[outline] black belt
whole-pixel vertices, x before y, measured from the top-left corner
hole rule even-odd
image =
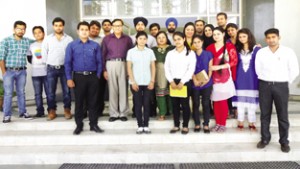
[[[46,65],[51,68],[58,69],[64,68],[64,65],[59,65],[55,66],[51,65]]]
[[[89,75],[93,75],[97,73],[94,71],[84,71],[80,72],[78,71],[73,72],[76,74],[86,75],[84,76]]]
[[[110,58],[112,59],[107,59],[107,61],[125,61],[127,59],[123,58]]]
[[[260,82],[265,83],[269,85],[283,84],[288,84],[288,82],[283,82],[269,81],[259,80]]]
[[[28,68],[24,67],[7,67],[4,69],[14,71],[26,70]]]

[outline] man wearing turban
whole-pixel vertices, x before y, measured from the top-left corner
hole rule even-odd
[[[172,17],[171,17],[167,19],[165,23],[166,27],[168,31],[167,33],[168,37],[168,38],[170,41],[172,45],[174,45],[173,38],[173,36],[172,38],[174,32],[175,32],[178,25],[178,23],[177,19],[176,19]]]

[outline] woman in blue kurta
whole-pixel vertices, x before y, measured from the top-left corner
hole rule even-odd
[[[213,83],[211,78],[212,72],[213,71],[209,71],[209,67],[212,66],[212,61],[213,57],[212,53],[202,49],[204,40],[202,36],[198,35],[195,35],[192,40],[192,43],[194,47],[196,55],[196,60],[197,58],[195,70],[193,77],[193,88],[192,92],[193,110],[193,117],[195,122],[195,126],[194,130],[195,132],[199,132],[201,127],[200,126],[200,113],[199,109],[200,103],[200,95],[201,97],[201,101],[203,112],[204,119],[203,126],[204,133],[210,133],[209,127],[210,111],[210,97],[212,89],[212,85]],[[196,78],[196,74],[204,70],[207,74],[208,78],[205,82],[201,82]]]
[[[246,110],[248,112],[248,116],[249,128],[252,130],[256,130],[255,124],[256,118],[255,112],[258,106],[258,79],[257,75],[255,71],[255,64],[254,66],[256,54],[260,47],[256,47],[256,42],[254,37],[250,30],[246,28],[242,28],[244,29],[239,30],[237,36],[237,43],[236,45],[238,53],[239,60],[237,68],[237,75],[235,83],[236,89],[236,95],[233,99],[233,105],[237,107],[238,113],[238,128],[243,129],[244,118]]]

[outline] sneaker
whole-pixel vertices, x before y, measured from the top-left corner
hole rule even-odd
[[[32,120],[33,119],[28,113],[24,113],[20,115],[19,114],[19,118],[23,118],[28,120]]]
[[[151,133],[151,129],[150,131],[149,127],[144,127],[143,129],[144,133],[149,134]]]
[[[144,128],[143,127],[139,127],[136,132],[136,134],[142,134],[144,130]]]
[[[3,123],[7,123],[11,122],[11,116],[5,116],[3,119]]]

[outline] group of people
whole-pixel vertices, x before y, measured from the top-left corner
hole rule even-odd
[[[149,28],[150,35],[145,32],[149,21],[143,17],[136,17],[133,21],[136,31],[135,35],[129,36],[123,33],[123,23],[122,19],[104,20],[102,26],[105,34],[103,38],[99,36],[101,25],[98,21],[80,22],[77,27],[78,39],[74,40],[64,32],[65,21],[61,18],[55,18],[52,23],[54,32],[45,38],[44,28],[36,25],[32,30],[35,41],[25,38],[26,24],[21,21],[14,22],[14,34],[4,39],[0,44],[0,65],[3,75],[5,92],[4,99],[4,111],[3,124],[11,121],[12,94],[15,84],[19,109],[19,117],[27,119],[33,119],[26,111],[25,100],[26,69],[27,61],[32,64],[32,79],[34,88],[37,111],[35,117],[45,117],[42,94],[44,89],[47,97],[48,113],[47,119],[52,120],[56,118],[56,88],[59,78],[62,86],[64,107],[64,116],[67,120],[72,118],[70,89],[74,89],[75,99],[75,116],[76,128],[73,133],[78,136],[83,130],[83,119],[88,115],[90,123],[90,130],[99,133],[104,132],[98,125],[98,117],[103,113],[105,86],[107,82],[109,94],[109,121],[113,122],[117,120],[127,121],[127,116],[130,111],[128,101],[128,84],[133,96],[133,113],[137,120],[138,127],[136,133],[151,133],[149,126],[149,116],[157,107],[159,111],[159,120],[164,120],[167,113],[173,113],[174,126],[169,133],[181,132],[186,135],[189,131],[189,123],[191,112],[195,123],[194,132],[200,132],[201,128],[200,117],[200,96],[204,121],[202,125],[204,133],[210,133],[209,121],[212,111],[216,120],[216,126],[211,130],[221,133],[226,131],[226,120],[229,114],[237,113],[238,127],[241,131],[244,127],[245,113],[248,112],[249,129],[256,131],[256,110],[259,104],[261,111],[261,141],[257,144],[257,148],[263,148],[269,143],[271,136],[269,129],[273,102],[275,103],[279,124],[281,151],[290,152],[288,137],[289,124],[288,117],[288,101],[289,91],[288,86],[299,74],[298,60],[293,50],[279,44],[280,37],[278,29],[274,28],[266,30],[265,39],[268,46],[263,48],[255,42],[255,38],[249,29],[245,28],[239,29],[235,23],[227,23],[227,14],[222,12],[217,14],[217,27],[202,20],[186,23],[182,32],[176,31],[178,24],[177,18],[167,18],[166,23],[166,31],[161,31],[158,23],[152,23]],[[174,91],[180,91],[183,95],[172,95]],[[182,111],[182,130],[180,123],[180,115]],[[199,74],[206,78],[199,80]],[[189,105],[192,98],[192,111]]]

